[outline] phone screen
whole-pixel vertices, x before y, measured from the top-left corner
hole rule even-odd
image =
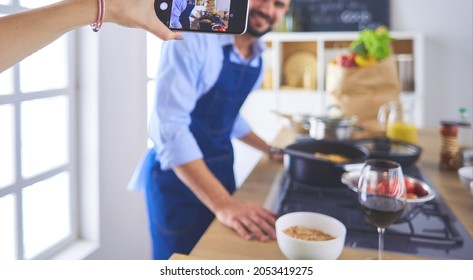
[[[155,0],[154,6],[157,17],[168,27],[173,30],[234,34],[241,34],[246,31],[248,12],[248,0]]]

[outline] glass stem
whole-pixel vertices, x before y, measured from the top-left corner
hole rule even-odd
[[[377,229],[378,233],[378,260],[382,260],[382,256],[384,248],[384,236],[385,228],[378,227]]]

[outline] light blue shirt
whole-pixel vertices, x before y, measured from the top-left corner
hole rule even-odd
[[[157,154],[156,159],[160,161],[162,169],[167,169],[204,157],[194,137],[189,128],[191,121],[191,114],[199,98],[209,91],[215,84],[221,72],[223,59],[223,46],[234,44],[234,35],[219,35],[195,33],[187,33],[183,41],[167,41],[163,43],[162,51],[158,70],[155,103],[151,114],[148,133],[155,146],[154,148]],[[244,64],[254,67],[259,67],[260,57],[265,48],[264,42],[258,40],[253,46],[253,52],[251,57],[243,58],[235,47],[230,54],[230,60],[235,63]],[[131,190],[144,190],[146,179],[145,154],[127,186]],[[252,130],[242,117],[238,115],[232,129],[232,137],[239,138],[248,134]],[[253,90],[258,89],[261,84],[263,76],[263,70],[253,86]]]
[[[223,46],[234,43],[234,35],[220,35],[188,33],[183,41],[168,41],[163,43],[161,57],[157,76],[156,95],[154,107],[150,119],[149,130],[149,136],[155,145],[157,156],[163,170],[169,169],[203,157],[202,153],[194,137],[189,128],[191,121],[191,114],[199,98],[210,90],[216,82],[222,69],[223,55]],[[266,47],[263,42],[257,41],[253,46],[253,52],[250,58],[243,58],[235,47],[230,55],[230,60],[235,63],[244,64],[254,67],[258,67],[260,62],[259,58]],[[239,114],[234,124],[231,137],[239,138],[249,133],[251,129]],[[254,90],[260,87],[263,75],[261,73],[252,89]]]
[[[170,18],[170,23],[169,27],[172,28],[182,28],[182,26],[179,20],[179,18],[182,12],[186,9],[188,0],[173,0],[172,3],[171,13]]]

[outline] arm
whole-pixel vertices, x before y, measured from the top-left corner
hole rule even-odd
[[[238,115],[235,121],[232,132],[232,137],[236,138],[246,144],[256,149],[261,151],[269,156],[270,160],[279,161],[281,162],[283,159],[283,153],[281,149],[272,146],[265,141],[253,132],[250,127],[242,117],[241,115]]]
[[[276,238],[274,228],[275,219],[274,214],[254,203],[239,201],[232,197],[210,171],[202,159],[199,159],[173,168],[177,175],[192,191],[199,199],[206,206],[215,214],[217,219],[225,225],[233,229],[241,236],[247,240],[252,239],[253,235],[261,241]]]
[[[244,142],[244,143],[253,147],[263,152],[268,155],[271,160],[278,161],[282,161],[283,159],[283,154],[281,149],[280,148],[276,148],[268,144],[262,139],[257,135],[254,132],[250,131],[249,133],[244,136],[239,138],[240,141]]]
[[[182,12],[186,7],[183,2],[188,3],[185,1],[173,1],[172,6],[170,20],[170,25],[168,25],[172,28],[182,28],[182,26],[179,20],[179,18]]]
[[[97,0],[66,0],[51,5],[1,17],[0,18],[0,73],[21,60],[47,45],[66,33],[72,30],[95,22],[97,15],[98,5]],[[122,26],[140,28],[147,30],[163,40],[177,39],[181,39],[181,34],[172,32],[161,23],[156,17],[152,0],[115,0],[115,1],[105,0],[105,16],[104,21],[117,23]]]
[[[265,153],[268,153],[269,151],[270,145],[265,142],[264,140],[254,133],[255,132],[250,131],[249,133],[238,139],[241,141],[248,145],[249,145]]]

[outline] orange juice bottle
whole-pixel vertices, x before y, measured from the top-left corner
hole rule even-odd
[[[392,140],[406,142],[412,144],[417,144],[418,141],[417,130],[416,126],[414,124],[408,123],[401,121],[395,121],[388,124],[386,133],[388,138]]]

